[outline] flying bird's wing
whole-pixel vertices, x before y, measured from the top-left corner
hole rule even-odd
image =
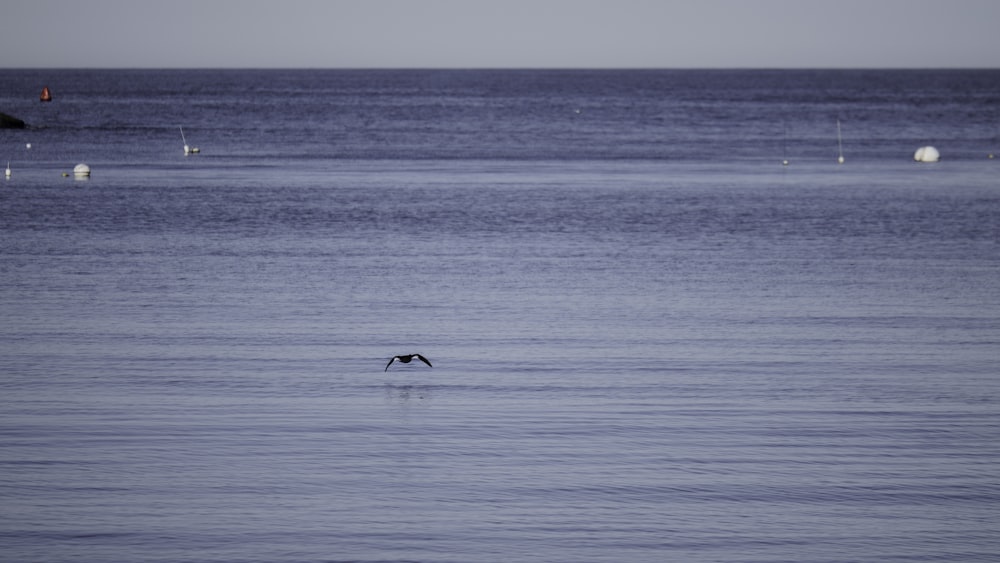
[[[396,357],[394,355],[394,357],[390,359],[390,360],[386,366],[384,371],[387,371],[388,367],[395,361]]]
[[[426,364],[431,367],[433,367],[430,361],[429,362],[426,358],[419,354],[415,354],[416,357],[420,360]]]

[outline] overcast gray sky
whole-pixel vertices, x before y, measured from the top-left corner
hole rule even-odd
[[[727,68],[1000,67],[1000,0],[276,0],[5,0],[0,11],[0,68],[64,67],[213,67],[434,68],[479,67],[537,68],[570,67]]]

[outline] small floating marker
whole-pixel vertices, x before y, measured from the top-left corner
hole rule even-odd
[[[196,154],[200,153],[200,149],[196,147],[191,147],[187,144],[186,139],[183,132],[183,128],[179,127],[182,137],[183,146],[185,155]]]
[[[788,166],[789,162],[787,158],[787,125],[783,125],[783,133],[782,150],[782,154],[783,158],[782,163],[783,166]]]
[[[42,90],[40,96],[40,102],[52,102],[52,97],[48,87],[46,85]]]
[[[8,160],[7,165],[5,172],[5,178],[7,178],[7,179],[11,178],[12,172],[11,170],[9,161]]]
[[[31,143],[27,143],[26,146],[26,150],[30,150],[32,147]]]
[[[83,163],[80,163],[74,167],[73,173],[76,178],[89,178],[91,174],[91,170],[89,166]]]
[[[938,162],[940,158],[940,153],[934,146],[925,146],[917,149],[917,150],[914,154],[914,160],[917,162],[929,163]]]
[[[838,118],[837,123],[838,150],[838,164],[843,164],[845,160],[843,154],[842,145],[841,126]]]
[[[988,155],[988,159],[994,159],[994,155],[993,153],[989,153]]]

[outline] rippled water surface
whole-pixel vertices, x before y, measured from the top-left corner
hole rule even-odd
[[[17,70],[0,88],[0,109],[30,122],[29,130],[1,132],[13,171],[0,193],[0,561],[427,561],[993,561],[1000,549],[995,523],[1000,503],[1000,168],[985,155],[997,148],[997,73],[697,72],[111,72],[64,75]],[[932,140],[947,158],[933,166],[912,163],[912,150]],[[433,362],[389,365],[390,357],[415,351]],[[836,119],[843,120],[846,164],[837,166]],[[89,181],[61,175],[82,160],[94,170]],[[57,99],[48,106],[34,102],[43,80]],[[178,125],[202,154],[183,156]],[[932,102],[936,110],[905,122],[898,117]]]

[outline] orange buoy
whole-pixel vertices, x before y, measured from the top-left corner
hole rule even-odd
[[[48,102],[52,101],[51,93],[46,85],[42,90],[40,97],[40,101],[44,102]]]

